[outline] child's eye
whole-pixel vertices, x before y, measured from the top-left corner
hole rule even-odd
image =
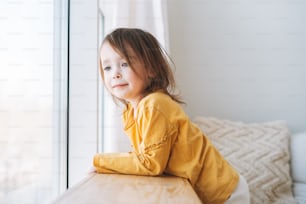
[[[108,71],[112,68],[108,66],[106,67],[104,67],[103,69],[104,71]]]
[[[123,67],[128,67],[129,66],[128,63],[125,62],[120,65]]]

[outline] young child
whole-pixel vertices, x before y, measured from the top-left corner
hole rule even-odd
[[[106,36],[101,46],[100,67],[102,77],[106,87],[115,100],[122,102],[125,106],[122,117],[125,132],[129,137],[133,147],[133,151],[128,153],[110,153],[98,154],[94,156],[94,166],[97,173],[114,173],[155,176],[155,175],[168,174],[188,179],[203,203],[249,203],[248,187],[245,181],[221,155],[197,126],[190,121],[180,105],[181,101],[177,95],[173,94],[175,87],[175,82],[171,68],[171,60],[153,35],[140,29],[126,28],[118,28]]]

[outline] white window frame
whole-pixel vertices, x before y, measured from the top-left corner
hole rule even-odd
[[[77,183],[85,177],[89,169],[92,165],[92,157],[99,149],[100,140],[99,133],[101,130],[100,122],[101,94],[101,85],[99,80],[98,58],[99,38],[98,1],[76,0],[70,0],[69,13],[69,61],[68,65],[69,69],[69,94],[68,105],[69,109],[68,124],[68,166],[68,188]]]
[[[54,146],[55,161],[54,170],[54,184],[57,188],[57,195],[65,191],[67,187],[67,148],[68,144],[67,138],[68,130],[67,132],[68,124],[67,120],[68,116],[68,49],[68,30],[69,0],[54,0],[54,68],[54,86],[53,90],[54,94],[53,104],[54,104],[53,122],[54,126],[53,131],[54,140],[53,138]]]

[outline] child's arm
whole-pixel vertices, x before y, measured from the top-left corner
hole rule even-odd
[[[148,175],[158,175],[162,174],[165,168],[167,160],[167,157],[170,147],[166,147],[169,143],[162,146],[157,149],[139,153],[135,152],[135,151],[127,153],[109,153],[99,154],[95,155],[94,160],[94,166],[96,167],[96,171],[100,173],[121,173],[125,174]]]
[[[95,155],[94,160],[94,165],[98,173],[121,173],[126,174],[149,175],[157,175],[162,174],[166,167],[170,153],[174,135],[176,135],[175,128],[171,128],[169,121],[157,110],[152,110],[148,109],[138,121],[136,129],[129,132],[130,136],[136,141],[142,139],[141,143],[135,146],[134,151],[129,153],[108,153]]]

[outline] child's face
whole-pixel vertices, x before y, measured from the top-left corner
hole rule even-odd
[[[118,98],[123,99],[129,102],[136,108],[138,103],[142,98],[147,84],[143,66],[140,62],[136,57],[133,52],[130,52],[131,56],[131,60],[134,68],[137,72],[137,75],[135,72],[130,66],[127,62],[127,60],[121,56],[112,48],[108,42],[106,42],[102,45],[101,52],[101,60],[102,68],[104,76],[104,80],[106,87],[110,92],[113,95]]]

